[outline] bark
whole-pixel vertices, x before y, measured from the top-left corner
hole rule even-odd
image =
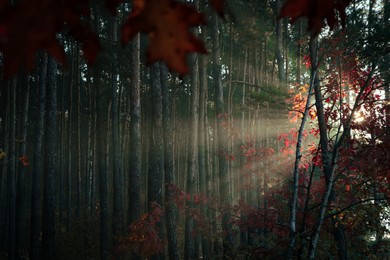
[[[150,154],[149,164],[148,181],[148,203],[149,211],[153,210],[151,208],[152,203],[156,203],[162,206],[162,194],[163,172],[163,166],[164,168],[163,159],[163,140],[162,117],[162,99],[159,64],[155,63],[156,64],[151,65],[150,70],[152,94],[152,126]],[[160,239],[162,235],[162,223],[160,222],[157,226],[160,231],[159,233]],[[152,258],[155,259],[161,259],[163,255],[158,255]]]
[[[28,211],[27,196],[28,192],[27,187],[27,166],[20,164],[18,168],[17,183],[17,190],[16,213],[16,243],[17,257],[19,260],[27,249],[28,238],[25,234],[29,227],[27,219],[27,209]],[[20,124],[19,128],[21,131],[19,135],[19,139],[21,142],[19,148],[19,156],[27,156],[27,134],[28,124],[29,102],[29,96],[30,84],[28,80],[29,76],[27,75],[23,75],[23,79],[20,85],[21,94],[24,95],[22,101],[22,110],[20,114]]]
[[[298,19],[296,27],[297,33],[297,53],[296,68],[297,66],[296,75],[296,82],[299,84],[301,84],[301,65],[302,45],[301,41],[302,35],[302,21]]]
[[[278,77],[280,83],[285,82],[285,72],[284,68],[283,49],[283,39],[282,28],[283,20],[281,19],[277,19],[276,22],[276,29],[275,27],[276,33],[276,49],[275,53],[277,62],[278,70]],[[279,14],[281,7],[281,0],[276,0],[275,5],[276,3],[275,9],[276,7],[276,13]]]
[[[207,192],[206,171],[206,158],[206,137],[206,122],[207,113],[206,115],[207,107],[207,93],[208,89],[207,82],[207,57],[204,55],[200,55],[199,58],[199,126],[198,130],[199,140],[199,147],[198,151],[199,163],[199,192],[206,196]],[[208,259],[209,253],[209,242],[206,236],[202,235],[201,238],[202,251],[202,255],[204,259]],[[207,218],[207,210],[205,206],[201,206],[201,215]],[[202,29],[201,39],[205,41],[207,33],[205,26]],[[203,7],[205,3],[202,2]]]
[[[104,93],[103,84],[101,84],[100,72],[100,67],[95,66],[93,73],[95,91],[97,92],[95,96],[96,100],[96,130],[97,134],[96,139],[97,164],[98,176],[99,202],[100,224],[100,259],[105,260],[109,258],[110,243],[109,222],[109,212],[108,189],[108,175],[107,152],[107,138],[108,126],[107,124],[108,108]]]
[[[213,14],[211,23],[213,63],[213,75],[215,94],[215,101],[217,124],[215,136],[217,137],[217,150],[215,151],[218,155],[219,191],[221,206],[228,205],[230,204],[228,165],[224,154],[227,150],[226,143],[227,139],[225,130],[222,126],[223,120],[224,108],[223,89],[221,71],[221,53],[219,41],[219,32],[218,23],[219,25],[217,14]],[[228,212],[222,212],[222,232],[227,235],[223,239],[223,246],[224,256],[227,256],[230,252],[232,248],[232,240],[229,228],[229,216]]]
[[[9,117],[9,139],[8,151],[7,172],[8,170],[7,179],[8,207],[8,259],[12,260],[16,258],[16,242],[15,238],[16,224],[15,218],[16,212],[16,162],[15,139],[16,117],[16,78],[12,78],[8,83],[9,101],[9,109],[8,113]]]
[[[57,148],[57,93],[56,74],[57,66],[56,61],[49,56],[47,66],[47,78],[46,113],[45,151],[44,178],[43,209],[43,231],[42,235],[43,243],[43,259],[55,259],[55,246],[56,202],[56,171],[57,164],[56,160]]]
[[[42,145],[43,137],[43,132],[45,112],[46,79],[47,73],[47,53],[40,52],[39,57],[39,66],[38,85],[37,110],[35,118],[34,143],[33,165],[32,176],[31,215],[31,232],[30,259],[35,260],[40,259],[40,241],[41,225],[42,203],[42,153],[43,149]]]
[[[164,64],[160,64],[160,69],[161,87],[163,99],[162,101],[163,105],[163,124],[164,146],[164,164],[165,186],[165,194],[166,224],[168,245],[168,249],[169,259],[176,260],[180,259],[177,242],[176,228],[175,207],[174,195],[171,189],[173,184],[175,184],[174,175],[175,170],[174,166],[173,143],[172,118],[172,100],[167,83],[168,72],[166,67]]]
[[[73,129],[74,107],[74,98],[73,100],[74,92],[74,62],[75,60],[72,56],[72,66],[70,69],[70,81],[68,99],[69,97],[68,103],[67,134],[67,174],[66,173],[67,178],[66,183],[67,203],[66,228],[68,232],[71,229],[73,213],[73,207],[74,209],[72,197],[73,193],[72,189],[73,189],[72,181],[73,169],[73,155],[72,150],[73,144],[72,146],[73,135],[72,133]],[[74,48],[71,45],[70,48]]]
[[[119,90],[117,82],[117,67],[116,62],[117,56],[115,50],[115,43],[117,39],[117,22],[115,17],[111,17],[111,28],[112,38],[113,42],[111,48],[112,57],[111,64],[111,90],[112,98],[111,105],[112,143],[113,169],[113,234],[115,237],[123,234],[123,214],[122,210],[123,206],[122,177],[122,171],[121,166],[122,164],[120,148],[121,148],[119,132],[120,125],[119,122],[119,105],[118,96]]]
[[[189,135],[188,160],[187,183],[186,193],[193,197],[197,192],[198,181],[199,177],[198,162],[198,131],[199,109],[199,82],[198,59],[197,54],[192,54],[190,61],[191,65],[190,80],[191,84],[190,111],[190,128]],[[195,226],[195,222],[191,213],[194,208],[193,200],[191,199],[187,201],[187,205],[185,227],[185,259],[195,259],[197,253],[195,247],[195,243],[193,233]]]
[[[81,218],[81,214],[82,192],[82,178],[81,173],[82,175],[81,163],[82,159],[81,142],[81,102],[81,98],[80,69],[79,71],[80,65],[80,55],[76,55],[75,76],[75,81],[76,91],[75,95],[77,107],[75,119],[76,121],[76,134],[75,145],[73,145],[74,149],[73,155],[76,156],[75,161],[75,169],[77,174],[76,187],[77,192],[76,195],[76,206],[75,219],[79,222]],[[80,52],[80,44],[77,44],[76,53],[79,54]]]
[[[140,215],[140,184],[141,162],[141,156],[142,152],[141,147],[141,107],[140,84],[140,37],[138,33],[131,43],[131,68],[130,75],[131,79],[130,88],[130,111],[131,115],[130,128],[130,154],[129,159],[130,163],[129,172],[129,191],[128,195],[129,203],[129,223],[131,223],[138,219]]]

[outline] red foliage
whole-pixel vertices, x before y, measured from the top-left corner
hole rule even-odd
[[[338,21],[337,17],[337,13],[340,18],[343,26],[345,21],[346,15],[345,11],[346,7],[350,4],[351,0],[338,0],[340,1],[332,0],[288,0],[283,6],[280,13],[280,17],[291,17],[292,23],[299,18],[304,17],[308,18],[309,29],[315,34],[319,33],[324,25],[324,21],[325,19],[330,28],[334,28]]]
[[[164,214],[164,212],[160,205],[156,203],[151,204],[152,209],[150,212],[143,215],[136,221],[130,226],[130,232],[129,236],[120,239],[114,250],[118,254],[123,255],[127,253],[128,250],[131,250],[137,253],[143,257],[148,257],[159,254],[164,252],[164,244],[162,240],[159,236],[160,231],[158,225],[161,221]]]
[[[82,43],[84,56],[89,64],[93,63],[97,54],[100,50],[100,47],[97,36],[87,27],[81,22],[81,16],[89,15],[88,1],[84,0],[50,1],[52,0],[21,0],[15,5],[2,5],[0,12],[0,50],[4,55],[4,71],[7,76],[15,73],[21,65],[25,65],[27,69],[32,69],[35,63],[35,53],[40,50],[45,50],[62,63],[66,63],[65,54],[63,48],[57,39],[56,34],[63,31],[68,31],[73,38]]]

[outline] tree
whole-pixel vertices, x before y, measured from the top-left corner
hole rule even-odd
[[[47,78],[46,101],[46,122],[47,126],[45,134],[45,154],[44,175],[43,198],[43,229],[42,236],[44,249],[43,254],[43,259],[53,259],[56,257],[55,250],[56,213],[56,180],[57,164],[56,160],[57,148],[57,84],[56,80],[57,64],[53,58],[48,58],[47,65]]]
[[[130,149],[131,151],[129,161],[130,161],[129,176],[129,223],[133,223],[140,215],[140,184],[141,162],[141,105],[140,82],[140,37],[139,33],[133,40],[131,44],[132,51],[131,64],[132,72],[131,70],[130,101],[131,120],[130,125]]]
[[[41,230],[42,198],[42,155],[43,149],[42,145],[44,132],[43,132],[45,113],[45,105],[47,74],[47,53],[43,52],[39,54],[39,67],[38,84],[37,82],[38,89],[37,108],[35,125],[34,140],[33,170],[32,191],[31,202],[32,206],[31,211],[31,240],[30,245],[31,249],[30,258],[34,260],[40,259],[40,242],[39,242]]]
[[[15,219],[16,213],[16,152],[15,143],[16,113],[16,77],[6,83],[8,83],[8,89],[9,97],[8,99],[10,103],[8,107],[8,114],[10,119],[9,123],[10,123],[9,138],[7,170],[8,171],[7,178],[8,213],[8,254],[10,259],[16,259],[16,236],[15,238],[16,227]]]
[[[111,84],[112,100],[111,104],[112,134],[113,156],[113,191],[114,195],[113,204],[113,235],[116,236],[121,235],[123,228],[123,216],[122,207],[123,209],[122,187],[121,182],[122,184],[122,162],[120,150],[121,146],[120,147],[119,127],[120,129],[119,120],[119,91],[117,82],[116,61],[116,54],[114,42],[116,42],[117,36],[117,22],[115,17],[112,17],[110,22],[111,24],[111,31],[112,35],[113,43],[111,47],[112,54],[111,69]]]
[[[174,163],[173,144],[172,121],[172,99],[167,82],[168,74],[167,68],[163,63],[160,66],[161,89],[162,93],[163,117],[164,152],[164,167],[165,189],[165,197],[166,219],[166,225],[168,245],[169,259],[177,260],[180,258],[177,246],[176,224],[174,194],[172,188],[175,183],[174,176],[175,169]]]
[[[150,153],[151,156],[149,160],[150,164],[148,174],[148,196],[147,198],[149,211],[152,211],[154,202],[158,205],[162,205],[163,186],[162,188],[164,174],[163,176],[164,171],[163,136],[163,128],[162,121],[163,117],[161,84],[160,71],[160,67],[158,63],[151,66],[150,71],[152,98],[152,133],[150,139],[151,144]],[[160,238],[162,235],[162,224],[160,221],[157,226]],[[154,258],[157,259],[161,259],[160,254]]]
[[[199,177],[198,148],[198,142],[199,138],[198,133],[199,107],[199,80],[198,57],[194,55],[191,55],[191,69],[190,76],[191,88],[190,92],[191,97],[190,106],[190,133],[189,131],[188,165],[186,191],[190,196],[194,196],[198,190]],[[195,246],[194,232],[195,222],[191,211],[194,205],[192,199],[187,201],[188,205],[188,209],[186,213],[185,236],[185,259],[195,259],[197,254]],[[199,8],[199,1],[195,1],[195,6]],[[197,35],[196,31],[194,34]]]
[[[228,166],[225,155],[227,151],[226,144],[227,140],[225,131],[222,126],[225,119],[224,114],[224,109],[223,88],[221,74],[220,50],[219,37],[219,24],[217,15],[213,13],[212,20],[212,24],[211,28],[213,52],[213,77],[215,93],[215,111],[217,119],[217,127],[215,135],[217,139],[218,169],[219,173],[219,195],[221,199],[220,203],[222,206],[229,205],[230,201],[228,175]],[[229,216],[227,212],[222,212],[222,230],[227,235],[223,239],[223,243],[224,255],[229,254],[232,245],[231,236],[229,228]]]
[[[28,75],[23,75],[21,83],[24,85],[20,87],[20,90],[24,92],[24,99],[21,100],[24,105],[21,112],[19,113],[20,117],[20,125],[19,127],[20,131],[19,135],[22,142],[19,147],[19,154],[22,156],[18,159],[22,158],[20,167],[19,167],[17,179],[17,188],[16,211],[16,243],[17,257],[20,258],[23,251],[27,249],[28,240],[26,240],[25,231],[28,227],[27,214],[27,178],[26,179],[27,172],[27,168],[30,164],[26,156],[27,150],[27,136],[29,112],[30,84]]]

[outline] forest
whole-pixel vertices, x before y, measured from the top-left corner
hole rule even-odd
[[[386,0],[98,0],[23,0],[13,1],[1,0],[0,8],[0,259],[173,259],[390,259],[390,1]]]

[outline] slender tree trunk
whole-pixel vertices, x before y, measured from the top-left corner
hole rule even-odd
[[[211,24],[212,36],[213,70],[213,74],[215,93],[215,102],[217,122],[217,126],[215,135],[218,139],[217,144],[218,163],[219,177],[219,193],[221,200],[221,206],[223,207],[230,204],[229,184],[228,165],[225,156],[227,150],[226,143],[227,140],[226,135],[226,130],[221,126],[224,121],[224,108],[223,89],[221,71],[221,62],[220,60],[221,54],[220,50],[218,20],[217,14],[213,14]],[[222,230],[225,235],[223,239],[223,253],[225,258],[229,254],[232,248],[232,238],[230,233],[229,214],[228,212],[222,212]]]
[[[297,33],[297,56],[296,65],[297,69],[296,74],[296,82],[299,84],[301,84],[301,63],[302,63],[301,59],[302,51],[302,29],[302,20],[298,20],[297,23],[296,27]]]
[[[198,59],[198,55],[194,54],[191,57],[191,66],[190,79],[191,84],[190,117],[190,123],[188,155],[188,166],[186,191],[190,196],[194,196],[197,192],[199,170],[198,159],[198,131],[199,109],[199,82]],[[185,230],[185,259],[195,259],[197,253],[195,247],[195,241],[193,236],[193,232],[195,227],[195,222],[191,213],[194,208],[193,199],[189,199],[187,203]],[[199,6],[198,0],[195,5]],[[196,31],[194,35],[198,35]]]
[[[26,232],[29,228],[27,217],[28,204],[27,203],[27,192],[28,194],[27,185],[27,169],[28,165],[20,164],[18,169],[17,182],[17,192],[16,215],[16,242],[17,258],[20,259],[22,258],[24,252],[27,252],[28,237],[26,236]],[[22,84],[19,84],[24,97],[22,100],[22,110],[20,122],[20,128],[21,130],[19,138],[21,141],[19,148],[19,156],[27,156],[27,132],[28,124],[29,102],[29,93],[30,85],[28,79],[28,75],[24,75],[23,78]]]
[[[35,260],[41,259],[40,254],[40,241],[41,225],[42,203],[42,153],[43,149],[42,145],[43,137],[43,132],[45,113],[46,78],[47,66],[47,53],[41,52],[39,55],[39,65],[38,86],[37,111],[35,119],[34,144],[32,179],[31,212],[31,236],[30,255],[30,259]]]
[[[149,212],[152,208],[152,203],[157,203],[158,205],[162,205],[162,191],[164,159],[163,156],[163,140],[162,117],[162,100],[160,72],[159,63],[154,63],[156,64],[151,65],[150,70],[152,94],[152,126],[151,141],[149,165],[148,180],[148,202]],[[161,239],[162,233],[162,223],[160,222],[157,226],[160,230],[159,235]],[[162,255],[158,255],[152,258],[155,259],[162,259]]]
[[[55,215],[56,207],[56,178],[57,164],[56,160],[57,148],[57,93],[56,74],[57,66],[56,61],[49,56],[47,66],[47,84],[46,107],[47,112],[46,117],[45,148],[45,154],[46,160],[44,166],[44,183],[43,206],[43,232],[42,236],[43,240],[43,259],[55,259],[55,233],[56,213]]]
[[[81,152],[82,154],[81,147],[81,135],[80,137],[81,132],[80,127],[81,129],[81,98],[80,69],[79,71],[80,65],[80,55],[78,55],[80,52],[80,44],[77,44],[76,51],[75,77],[75,81],[76,91],[75,95],[77,107],[75,118],[76,122],[76,127],[75,132],[76,135],[74,149],[76,150],[72,153],[76,156],[75,161],[75,169],[77,174],[76,177],[76,185],[77,189],[76,200],[76,206],[75,219],[80,222],[81,216],[82,190],[82,175],[81,163],[82,159]]]
[[[167,83],[168,72],[166,67],[164,64],[160,64],[160,71],[161,85],[163,100],[163,113],[164,157],[165,188],[166,227],[167,231],[168,249],[169,259],[176,260],[180,259],[179,252],[177,246],[176,226],[174,194],[172,192],[172,187],[175,183],[174,176],[174,172],[173,141],[173,135],[171,117],[172,119],[172,100]]]
[[[120,127],[119,118],[119,105],[118,96],[119,90],[117,82],[117,69],[116,58],[117,56],[115,51],[117,36],[117,22],[115,17],[111,17],[111,28],[112,38],[113,42],[111,48],[112,55],[111,66],[111,84],[112,104],[111,113],[112,133],[113,167],[113,234],[115,238],[123,233],[123,214],[122,210],[123,206],[122,185],[122,171],[121,167],[122,163],[120,150],[121,146],[119,132]]]
[[[16,212],[16,162],[15,139],[16,117],[16,79],[15,77],[8,81],[9,103],[9,110],[8,114],[10,119],[9,122],[9,137],[7,170],[8,170],[7,182],[8,196],[8,259],[12,260],[16,259],[16,239],[15,235],[16,227],[16,218],[15,220]]]
[[[206,121],[207,113],[206,115],[207,105],[206,101],[207,99],[207,93],[208,89],[207,82],[207,57],[204,55],[200,55],[199,58],[199,148],[198,152],[199,160],[199,190],[200,194],[206,196],[207,192],[206,171],[207,164],[206,159],[206,142],[207,138],[206,133]],[[206,236],[202,235],[201,238],[202,251],[202,255],[203,259],[208,259],[209,253],[209,242]],[[207,208],[203,205],[201,205],[201,215],[207,218]],[[201,37],[205,42],[207,34],[206,27],[203,27]],[[202,6],[206,5],[202,0],[201,5]]]
[[[131,74],[130,92],[130,109],[131,113],[130,130],[130,155],[129,159],[130,163],[129,174],[129,192],[128,196],[129,202],[129,223],[131,223],[138,219],[140,215],[140,185],[141,163],[141,156],[142,152],[141,141],[141,104],[140,81],[140,37],[138,33],[131,43],[131,69],[130,76]]]
[[[277,19],[276,22],[276,53],[275,51],[278,69],[278,77],[280,83],[284,82],[285,76],[284,64],[283,53],[283,39],[282,28],[283,20],[281,19]],[[281,0],[276,0],[275,5],[277,15],[278,14],[279,14],[281,7]]]
[[[110,241],[109,224],[109,212],[108,189],[108,175],[107,152],[107,138],[108,127],[107,120],[108,106],[105,100],[103,85],[101,84],[100,73],[100,68],[95,66],[94,71],[94,88],[96,88],[96,110],[97,114],[96,119],[96,130],[97,134],[96,139],[97,144],[96,149],[97,154],[98,182],[99,196],[100,224],[100,260],[106,260],[109,258]]]
[[[74,64],[75,58],[74,60],[72,54],[72,66],[70,69],[70,79],[69,90],[68,112],[67,125],[68,129],[67,134],[68,139],[67,140],[67,175],[66,173],[67,179],[66,187],[67,193],[67,205],[66,228],[68,232],[71,229],[73,213],[73,199],[72,201],[73,194],[72,187],[73,187],[72,183],[73,167],[72,169],[73,162],[72,149],[72,145],[73,133],[72,135],[73,128],[74,106],[73,102],[74,82]],[[70,48],[74,49],[72,46]]]

